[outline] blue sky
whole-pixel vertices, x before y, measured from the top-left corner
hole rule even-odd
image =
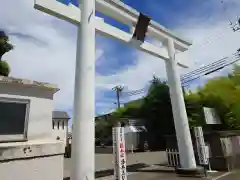
[[[3,57],[10,63],[12,70],[11,75],[17,77],[42,81],[58,84],[60,91],[54,96],[54,108],[67,111],[72,115],[75,61],[76,45],[76,27],[68,23],[62,21],[38,11],[33,8],[33,0],[23,0],[19,1],[9,0],[2,3],[0,9],[0,29],[4,29],[9,33],[11,42],[15,45],[15,49]],[[239,48],[240,32],[234,34],[227,24],[230,17],[233,21],[240,11],[240,2],[237,0],[228,0],[225,4],[226,11],[224,11],[219,0],[170,0],[166,1],[162,0],[122,0],[123,2],[144,13],[150,16],[162,25],[193,41],[193,44],[188,51],[178,55],[177,60],[190,64],[190,68],[186,70],[179,68],[179,73],[182,74],[200,66],[214,61],[231,54]],[[116,85],[124,85],[124,91],[131,91],[147,87],[153,75],[166,79],[166,75],[164,61],[138,51],[115,40],[104,37],[96,36],[96,115],[106,113],[113,110],[116,106],[115,94],[111,89]],[[108,17],[103,16],[106,22],[126,31],[126,27]],[[126,102],[130,100],[140,98],[143,94],[136,96],[122,98],[121,101]],[[205,81],[206,78],[192,84],[195,87]],[[11,6],[14,1],[15,6]]]

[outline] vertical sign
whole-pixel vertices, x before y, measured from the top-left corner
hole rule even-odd
[[[114,172],[115,180],[119,180],[118,175],[118,171],[117,173],[118,169],[118,164],[117,149],[117,137],[116,139],[117,135],[116,137],[117,131],[116,133],[116,128],[112,128],[112,133],[113,149],[113,156],[114,168]]]
[[[203,135],[202,127],[194,127],[194,131],[196,140],[197,150],[199,159],[199,163],[202,165],[207,165],[208,163],[208,156],[207,158],[208,152],[206,152],[207,149],[206,148]]]
[[[114,169],[114,173],[116,180],[127,180],[126,162],[125,142],[124,129],[124,127],[116,127],[114,128],[113,129],[113,145],[114,163],[115,161]]]
[[[118,173],[119,171],[118,177],[119,175],[119,180],[126,180],[127,178],[126,165],[126,161],[125,144],[124,127],[119,127],[117,128],[118,134],[117,132],[118,137],[117,135],[118,151],[118,156],[119,168]]]
[[[221,138],[220,141],[221,139],[221,143],[223,150],[223,152],[225,156],[231,156],[232,154],[232,150],[233,152],[232,148],[232,144],[230,139],[228,138]]]
[[[204,107],[203,108],[205,118],[206,124],[221,124],[221,121],[215,109],[214,108],[210,108]]]

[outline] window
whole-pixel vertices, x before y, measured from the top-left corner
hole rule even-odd
[[[20,99],[0,98],[0,142],[13,141],[20,141],[27,140],[27,128],[28,118],[29,104],[30,100]]]
[[[64,129],[64,120],[62,120],[62,129]]]
[[[58,122],[58,130],[60,127],[60,119]]]

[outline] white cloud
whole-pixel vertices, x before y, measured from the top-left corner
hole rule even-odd
[[[11,0],[1,3],[0,12],[0,28],[7,30],[10,34],[10,40],[15,45],[15,49],[4,56],[3,58],[9,62],[11,67],[11,76],[23,78],[31,79],[53,83],[59,85],[60,91],[55,96],[55,108],[62,109],[71,109],[73,101],[73,91],[75,67],[76,35],[76,28],[72,25],[63,22],[47,15],[34,9],[32,0],[22,0],[20,1]],[[99,46],[96,50],[96,59],[103,55],[104,51]]]
[[[10,32],[15,32],[24,34],[29,36],[29,38],[21,38],[21,36],[11,36],[11,40],[16,46],[15,50],[3,57],[8,60],[12,68],[12,76],[14,76],[49,82],[58,84],[61,90],[55,97],[55,107],[63,109],[71,109],[73,100],[73,93],[76,40],[76,30],[73,26],[56,19],[33,9],[33,0],[22,0],[20,1],[12,0],[1,2],[0,13],[0,28],[6,29]],[[181,25],[174,28],[179,33],[193,40],[193,45],[190,50],[176,57],[189,63],[194,68],[203,64],[207,64],[225,56],[229,55],[239,48],[240,32],[235,33],[229,28],[226,16],[223,12],[217,0],[211,0],[203,6],[211,6],[216,5],[214,14],[208,19],[203,19],[196,17],[187,17],[183,19]],[[115,105],[111,102],[105,102],[103,97],[106,89],[109,90],[115,85],[124,85],[128,91],[143,88],[153,75],[159,76],[161,78],[166,78],[166,74],[164,62],[149,55],[136,51],[135,56],[135,64],[130,66],[126,69],[116,72],[116,74],[107,76],[97,75],[97,106],[103,111],[110,111]],[[236,4],[230,3],[226,12],[231,18],[236,16],[240,9],[240,3],[236,0],[231,0]],[[97,45],[97,57],[104,56],[104,52],[105,46],[103,41]],[[106,48],[112,48],[108,44]],[[183,73],[183,69],[178,70]],[[98,60],[97,63],[102,63]]]
[[[175,31],[193,41],[193,45],[186,52],[176,55],[177,59],[181,60],[185,63],[187,63],[191,66],[188,70],[179,68],[179,73],[182,74],[198,67],[204,65],[208,64],[226,56],[228,56],[235,52],[239,48],[240,33],[232,31],[228,24],[228,17],[225,15],[228,14],[230,18],[236,17],[232,15],[239,13],[240,7],[240,1],[233,0],[226,5],[226,10],[224,14],[220,3],[219,5],[219,1],[211,0],[211,3],[206,3],[201,6],[212,6],[216,9],[212,14],[212,16],[206,19],[203,19],[199,17],[188,17],[182,18],[182,26],[175,27]],[[166,77],[165,65],[163,61],[146,54],[137,51],[136,56],[136,64],[120,72],[113,76],[103,77],[98,77],[104,79],[104,84],[108,84],[112,86],[116,84],[124,84],[129,90],[133,90],[143,88],[153,75],[159,76],[161,78],[165,79]]]

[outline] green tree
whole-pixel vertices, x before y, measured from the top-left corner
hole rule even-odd
[[[5,33],[4,31],[0,31],[0,60],[2,60],[2,56],[6,53],[13,49],[13,45],[9,43],[9,38]]]
[[[201,126],[204,125],[205,121],[204,120],[203,106],[200,95],[198,93],[194,93],[190,92],[188,93],[186,93],[184,97],[185,101],[186,109],[188,117],[189,123],[190,128],[197,126]]]
[[[225,77],[218,77],[210,80],[201,88],[199,88],[197,92],[189,92],[184,94],[184,96],[190,127],[199,126],[204,126],[205,122],[205,119],[203,111],[203,106],[215,108],[223,123],[228,129],[240,129],[240,66],[235,65],[232,73]],[[154,149],[165,148],[164,144],[165,140],[164,136],[170,134],[174,134],[175,132],[172,110],[169,91],[167,83],[154,76],[151,83],[148,93],[146,97],[129,103],[125,107],[117,109],[108,120],[107,125],[104,126],[105,130],[109,134],[111,134],[111,129],[116,122],[119,121],[123,123],[126,121],[126,118],[139,118],[144,119],[146,127],[148,131],[149,139],[149,148]]]
[[[234,65],[233,71],[230,75],[229,73],[229,78],[234,82],[235,86],[239,87],[240,85],[240,65]]]
[[[8,76],[10,72],[10,68],[8,63],[5,61],[0,61],[0,77],[1,75],[4,76]]]
[[[95,126],[95,137],[100,139],[105,138],[107,137],[109,133],[108,126],[109,126],[108,122],[103,119],[99,119],[101,120],[97,120]]]
[[[144,98],[132,102],[123,107],[116,110],[107,121],[108,125],[104,128],[106,132],[110,133],[110,128],[118,121],[125,124],[127,119],[130,118],[144,119],[144,122],[148,131],[149,138],[149,145],[151,149],[160,148],[165,148],[165,142],[164,135],[171,134],[175,133],[171,104],[169,93],[169,89],[166,83],[155,77],[154,76],[147,96]]]
[[[13,45],[9,43],[9,38],[5,33],[4,31],[0,31],[0,75],[7,76],[8,76],[10,72],[10,68],[7,62],[2,60],[2,56],[6,53],[13,49]]]
[[[223,124],[225,124],[227,128],[232,129],[239,129],[240,127],[240,119],[239,115],[240,107],[240,90],[239,86],[237,82],[237,76],[234,71],[233,72],[230,76],[226,77],[219,77],[209,80],[204,86],[204,87],[199,90],[199,93],[201,97],[204,106],[214,107],[217,111],[221,119]]]
[[[144,102],[141,109],[142,114],[141,115],[145,121],[145,124],[148,131],[149,139],[149,147],[152,149],[164,148],[165,146],[165,140],[164,136],[170,134],[174,134],[175,132],[172,110],[170,97],[168,85],[163,81],[155,77],[153,77],[152,83],[149,89],[149,91],[146,97],[144,98]]]

